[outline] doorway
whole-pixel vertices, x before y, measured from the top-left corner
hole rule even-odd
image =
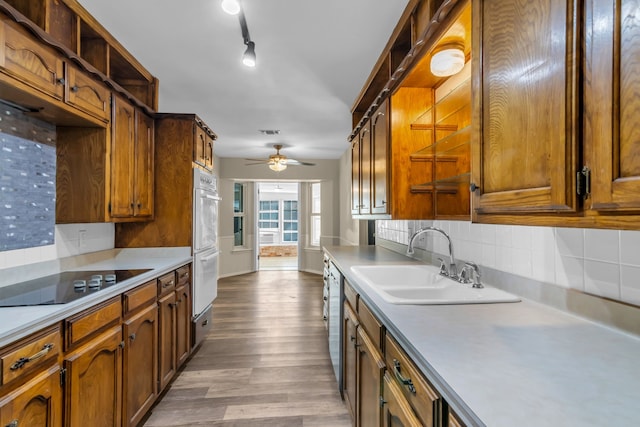
[[[258,270],[298,270],[299,215],[299,184],[295,182],[258,182],[257,224],[258,236]]]

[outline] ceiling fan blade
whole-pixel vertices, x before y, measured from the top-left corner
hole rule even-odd
[[[247,161],[261,162],[268,163],[269,161],[269,159],[258,159],[248,158],[243,159]]]
[[[250,163],[245,163],[245,165],[262,165],[267,164],[270,162],[261,161],[260,162]]]
[[[296,166],[300,165],[309,166],[315,166],[315,163],[304,162],[289,158],[288,158],[286,163],[288,164],[286,165],[291,165]]]

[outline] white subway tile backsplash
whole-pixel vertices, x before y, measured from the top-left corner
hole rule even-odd
[[[632,231],[622,230],[620,233],[620,263],[629,265],[640,266],[640,231]]]
[[[457,259],[475,262],[483,266],[526,277],[543,282],[550,283],[640,305],[640,231],[630,231],[478,224],[469,222],[438,220],[434,221],[398,221],[387,220],[376,222],[379,237],[406,244],[412,233],[419,228],[434,226],[442,229],[452,237]],[[416,239],[416,247],[430,251],[446,257],[448,253],[447,240],[437,233],[426,233]]]
[[[512,243],[514,248],[522,249],[526,249],[530,250],[532,243],[532,227],[524,226],[512,226]]]
[[[610,262],[615,263],[619,263],[620,258],[619,253],[620,243],[618,230],[585,229],[584,235],[585,237],[585,259]]]
[[[559,255],[556,258],[556,277],[555,281],[557,285],[573,289],[584,290],[584,260],[581,258],[577,258]]]
[[[632,304],[640,305],[640,267],[623,265],[620,267],[621,297],[622,300]]]
[[[584,276],[585,278],[585,292],[618,300],[620,300],[620,269],[618,264],[604,262],[591,260],[585,260]]]
[[[556,238],[557,250],[560,255],[583,258],[584,256],[584,230],[576,228],[556,228]]]

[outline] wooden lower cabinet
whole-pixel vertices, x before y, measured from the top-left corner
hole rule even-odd
[[[376,426],[380,426],[381,416],[381,408],[380,404],[381,390],[381,382],[385,367],[384,360],[380,354],[379,350],[363,329],[358,326],[357,331],[358,354],[357,361],[357,405],[356,414],[357,426],[363,427]]]
[[[123,411],[124,415],[123,425],[127,427],[136,426],[145,415],[154,402],[157,395],[158,378],[157,371],[157,352],[153,351],[157,346],[158,340],[158,307],[154,300],[153,304],[124,322],[123,331],[125,339],[124,356],[124,373],[123,377],[124,387]]]
[[[118,324],[66,356],[64,362],[66,373],[65,407],[66,427],[120,427],[122,420],[122,354],[124,343],[122,339],[122,327]]]
[[[412,409],[404,398],[400,389],[393,379],[389,375],[388,371],[384,376],[383,393],[383,427],[422,427],[423,425],[415,415]]]
[[[176,289],[176,320],[175,324],[176,328],[176,361],[178,369],[186,361],[190,354],[191,346],[191,296],[190,281],[189,283],[181,286]]]
[[[62,427],[62,395],[60,383],[60,367],[55,365],[14,390],[0,400],[0,425],[10,427],[19,427],[23,426],[34,427]]]
[[[343,318],[344,323],[343,328],[343,394],[347,407],[350,412],[355,425],[357,425],[356,408],[357,399],[356,388],[357,362],[357,328],[359,323],[357,316],[352,309],[348,302],[345,301]]]
[[[177,371],[176,356],[175,347],[176,349],[176,296],[175,292],[170,292],[158,300],[159,314],[159,329],[158,342],[159,356],[158,360],[159,366],[158,390],[163,390],[167,385]]]

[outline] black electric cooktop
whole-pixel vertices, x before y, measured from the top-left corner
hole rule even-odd
[[[151,270],[149,269],[133,269],[129,270],[108,270],[86,271],[68,271],[7,286],[0,288],[0,307],[45,305],[64,304],[94,293]]]

